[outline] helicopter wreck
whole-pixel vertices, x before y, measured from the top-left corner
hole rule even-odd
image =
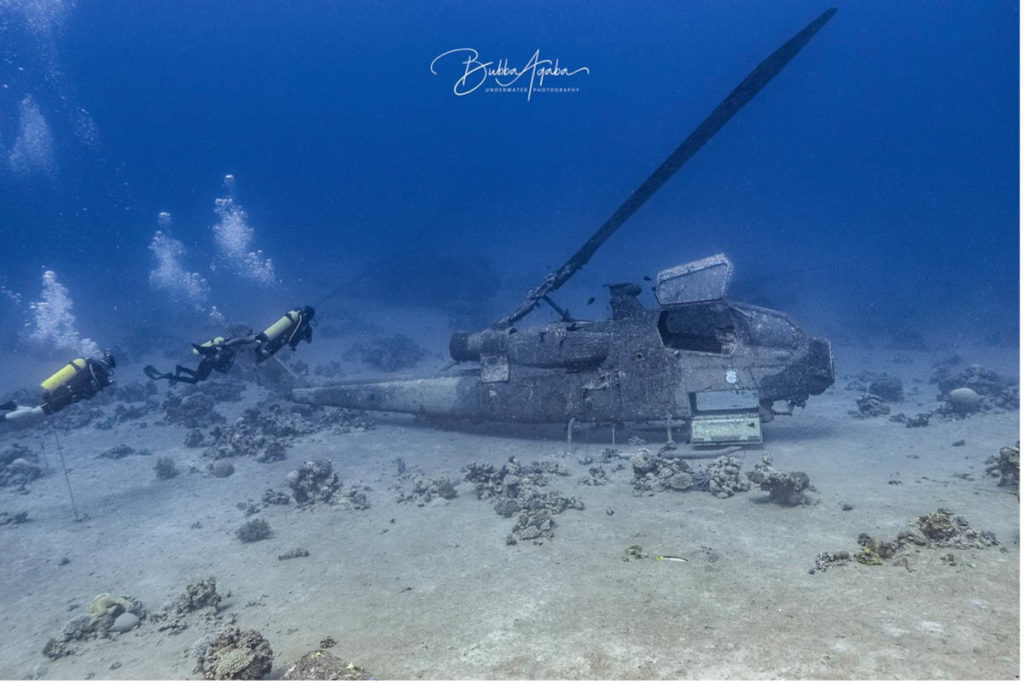
[[[347,383],[292,391],[296,400],[315,404],[494,421],[536,423],[579,421],[601,423],[684,420],[690,423],[692,444],[760,443],[762,422],[772,418],[776,401],[802,407],[809,396],[820,394],[835,381],[830,343],[807,335],[784,313],[723,298],[732,266],[724,254],[716,256],[659,273],[655,290],[660,307],[646,310],[637,298],[641,287],[631,283],[610,286],[612,319],[594,322],[562,321],[527,329],[488,329],[474,334],[454,333],[449,348],[454,361],[478,363],[478,368],[436,377]]]
[[[825,391],[835,380],[830,342],[807,335],[783,312],[728,300],[726,294],[733,267],[723,253],[660,272],[654,288],[658,306],[649,310],[639,302],[640,286],[629,282],[610,286],[611,319],[600,321],[577,321],[553,301],[550,295],[576,273],[610,237],[713,136],[788,64],[837,11],[829,8],[763,61],[726,97],[563,266],[530,291],[521,306],[486,329],[473,333],[455,332],[448,346],[453,364],[472,363],[474,367],[432,377],[343,383],[322,387],[293,389],[293,399],[306,403],[430,416],[524,423],[611,423],[683,420],[689,424],[691,445],[749,444],[762,442],[761,424]],[[519,330],[515,324],[543,302],[552,307],[563,320]],[[776,402],[785,402],[786,409],[776,409]]]

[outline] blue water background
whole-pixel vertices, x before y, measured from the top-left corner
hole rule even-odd
[[[187,247],[186,266],[205,275],[227,319],[263,322],[296,303],[318,301],[343,285],[368,302],[413,303],[452,313],[452,326],[496,318],[567,258],[757,63],[828,6],[818,2],[274,2],[82,0],[76,4],[11,2],[0,5],[0,146],[7,155],[18,133],[19,103],[30,94],[53,133],[53,168],[25,177],[0,168],[0,285],[24,298],[0,300],[1,348],[15,347],[46,267],[70,290],[81,332],[108,345],[130,327],[170,325],[164,295],[149,288],[150,245],[161,210],[174,215],[170,233]],[[558,299],[580,316],[605,315],[603,284],[652,276],[661,269],[724,250],[736,264],[736,297],[789,310],[815,332],[925,330],[930,335],[994,337],[1018,327],[1018,7],[1008,2],[840,2],[838,14],[788,67],[612,238]],[[449,60],[430,73],[433,57],[461,46],[478,49],[482,59],[524,64],[534,52],[590,73],[561,80],[573,93],[452,93],[460,66]],[[261,289],[218,270],[210,231],[224,175],[237,177],[236,196],[256,234],[252,245],[274,260],[281,285]],[[95,122],[94,137],[82,133],[82,110]],[[215,331],[199,316],[193,334]]]

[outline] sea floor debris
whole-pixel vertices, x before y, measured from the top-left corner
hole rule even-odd
[[[910,549],[949,549],[962,550],[983,549],[1000,545],[992,531],[973,529],[966,518],[955,514],[950,508],[940,508],[933,512],[919,516],[909,521],[906,527],[892,540],[879,539],[865,533],[859,534],[857,542],[859,550],[853,553],[845,551],[820,553],[809,573],[813,574],[824,571],[831,567],[846,565],[852,560],[862,565],[875,566],[893,562],[901,564],[910,569],[910,564],[905,555]]]
[[[42,476],[44,472],[43,465],[38,454],[30,448],[17,443],[0,450],[0,486],[15,486],[24,491],[27,484]]]
[[[1019,408],[1019,383],[1001,376],[994,371],[973,363],[954,374],[951,365],[936,365],[931,381],[937,383],[939,391],[938,399],[941,403],[937,411],[941,415],[954,418],[960,418],[976,413],[997,410],[1014,410]]]
[[[695,472],[676,450],[674,445],[664,445],[655,454],[645,447],[639,448],[630,460],[634,475],[632,482],[635,495],[652,495],[656,492],[668,490],[683,491],[691,489],[702,489],[707,487],[708,477],[706,473]]]
[[[433,478],[429,478],[414,470],[403,470],[398,479],[399,483],[393,487],[397,492],[396,500],[400,503],[413,503],[421,507],[437,499],[451,500],[457,497],[457,484],[444,475]]]
[[[130,631],[140,624],[147,616],[146,610],[140,601],[130,596],[101,593],[94,598],[87,613],[81,613],[69,619],[63,624],[60,636],[49,640],[41,651],[50,659],[54,660],[75,653],[72,643],[97,638],[108,638],[114,635]]]
[[[1019,491],[1019,475],[1020,441],[1014,445],[1001,448],[998,455],[989,457],[986,462],[986,473],[999,479],[998,485],[1012,488],[1015,491]]]
[[[320,681],[338,681],[373,680],[378,678],[351,662],[348,662],[322,649],[318,649],[305,654],[286,670],[283,676],[283,680]]]
[[[799,471],[784,473],[773,468],[771,456],[766,454],[762,458],[761,463],[755,465],[753,470],[747,473],[748,479],[753,483],[759,485],[761,489],[768,492],[768,499],[773,502],[785,506],[795,506],[812,504],[816,502],[807,492],[814,490],[806,473]]]
[[[286,459],[287,449],[299,437],[327,430],[334,434],[341,434],[372,429],[373,423],[364,412],[296,404],[286,405],[272,402],[244,410],[242,417],[230,424],[215,426],[207,435],[190,433],[186,443],[197,446],[205,443],[210,444],[203,454],[210,458],[253,457],[259,462],[273,462]]]
[[[200,651],[195,672],[210,680],[251,680],[260,679],[271,671],[273,662],[273,652],[267,639],[256,630],[242,630],[236,627],[229,627],[216,635],[204,648],[193,648],[193,653]]]
[[[553,538],[555,523],[553,516],[570,509],[583,510],[583,503],[574,497],[565,497],[559,491],[541,492],[549,480],[549,475],[569,476],[568,468],[564,464],[547,461],[523,465],[513,457],[497,468],[492,464],[472,462],[464,467],[466,481],[473,483],[478,499],[484,500],[495,499],[494,509],[500,516],[517,518],[511,534],[506,539],[506,543],[511,545],[521,541],[530,541],[540,544],[543,540]]]

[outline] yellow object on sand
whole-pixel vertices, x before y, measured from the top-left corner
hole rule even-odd
[[[662,560],[676,562],[688,562],[688,560],[682,557],[677,556],[663,555],[655,556],[655,560]]]

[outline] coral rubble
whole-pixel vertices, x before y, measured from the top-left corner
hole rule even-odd
[[[566,477],[570,472],[563,464],[548,462],[534,462],[525,466],[514,458],[510,459],[499,467],[490,464],[471,462],[464,467],[466,481],[473,483],[478,499],[485,500],[495,499],[494,509],[497,513],[505,517],[517,517],[512,533],[506,540],[510,545],[522,540],[529,540],[538,543],[553,537],[555,523],[552,517],[570,508],[583,510],[583,503],[573,497],[566,497],[555,491],[542,493],[541,489],[547,485],[550,473]]]
[[[1013,446],[1002,447],[997,456],[990,457],[986,462],[986,471],[988,475],[1000,477],[998,486],[1011,487],[1015,490],[1019,490],[1019,441]]]
[[[272,533],[269,525],[263,518],[254,518],[241,525],[236,531],[236,535],[244,544],[269,538]]]
[[[315,650],[305,654],[286,670],[283,676],[283,680],[322,681],[368,680],[377,678],[352,662],[348,662],[324,650]]]
[[[238,628],[228,628],[218,634],[202,649],[196,671],[209,680],[250,680],[259,679],[271,671],[273,659],[273,652],[267,639],[255,630],[242,630]]]
[[[805,472],[795,471],[787,474],[777,470],[772,465],[772,458],[768,455],[763,455],[761,463],[757,464],[752,471],[747,473],[748,479],[753,483],[759,485],[761,489],[768,492],[770,501],[786,506],[808,505],[815,502],[806,492],[813,491],[808,477]]]

